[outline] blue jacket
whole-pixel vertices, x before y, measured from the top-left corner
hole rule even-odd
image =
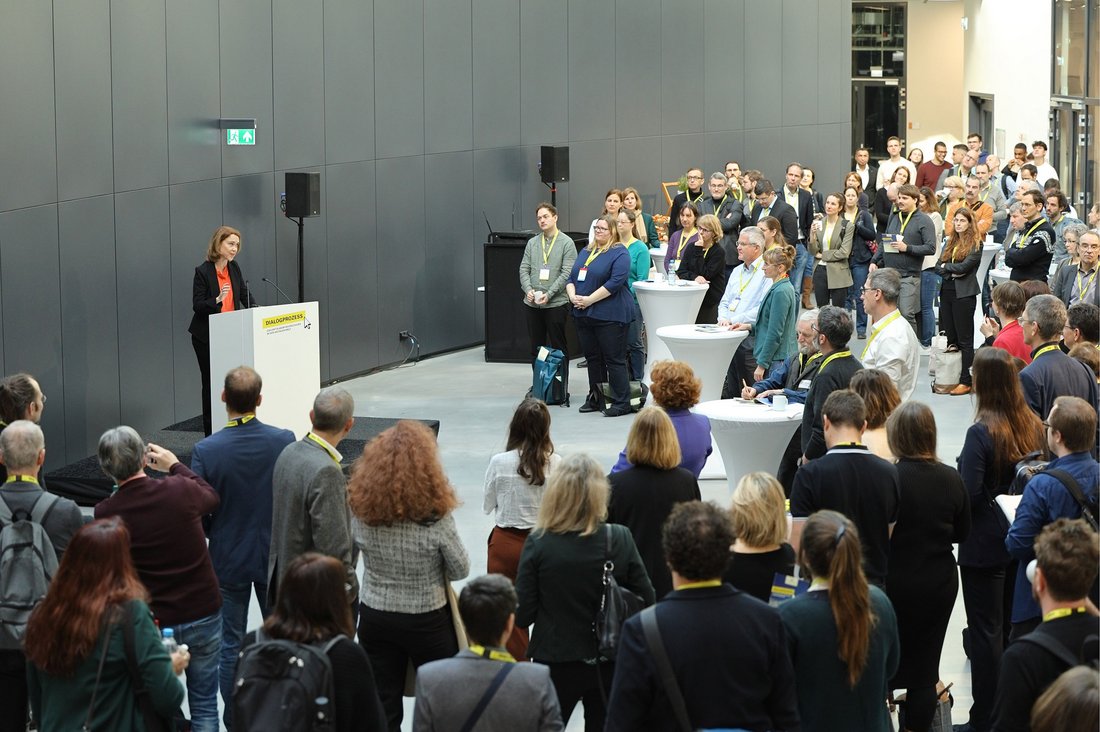
[[[1034,540],[1045,526],[1060,518],[1076,519],[1082,515],[1080,506],[1060,479],[1039,473],[1028,482],[1005,541],[1005,547],[1011,556],[1020,560],[1015,587],[1011,621],[1017,623],[1039,617],[1042,612],[1032,595],[1032,587],[1026,576],[1026,566],[1034,556]],[[1100,464],[1087,453],[1074,453],[1051,461],[1047,468],[1064,470],[1076,480],[1086,497],[1095,496],[1100,475]]]
[[[587,271],[584,281],[579,281],[578,276],[581,269],[585,267],[593,245],[588,245],[578,254],[568,281],[573,285],[577,295],[590,295],[602,286],[610,292],[610,296],[582,310],[573,308],[573,318],[587,318],[624,323],[630,323],[634,316],[634,301],[628,283],[631,266],[631,259],[628,250],[622,246],[615,246],[591,261],[587,266]]]
[[[267,583],[272,517],[272,476],[276,460],[284,448],[296,440],[292,431],[263,424],[260,420],[253,418],[237,426],[227,427],[195,444],[192,454],[192,470],[211,485],[220,498],[220,505],[210,517],[208,525],[209,551],[215,573],[220,583]]]
[[[753,388],[758,394],[764,391],[781,388],[788,399],[789,403],[805,403],[810,383],[824,359],[819,352],[808,357],[799,352],[788,357],[783,363],[771,370],[764,379],[753,384]],[[805,389],[796,388],[805,383]]]
[[[1043,419],[1047,418],[1056,398],[1064,395],[1080,397],[1095,406],[1097,402],[1097,385],[1094,375],[1087,366],[1057,349],[1036,355],[1051,343],[1045,343],[1032,351],[1033,361],[1020,371],[1019,376],[1028,405]]]

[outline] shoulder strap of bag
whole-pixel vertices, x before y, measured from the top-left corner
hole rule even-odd
[[[123,606],[122,627],[125,655],[134,695],[143,719],[146,732],[154,732],[167,729],[165,724],[153,708],[136,660],[133,607],[131,602],[125,602]]]
[[[103,668],[110,640],[109,625],[106,621],[107,613],[104,616],[103,630],[100,632],[103,637],[103,647],[97,668],[95,680],[88,709],[84,723],[82,727],[82,732],[91,732],[92,720],[94,713],[96,698]]]
[[[610,561],[612,558],[612,533],[610,524],[605,524],[606,533],[605,536],[605,561]]]
[[[58,501],[58,497],[50,493],[43,491],[37,498],[30,511],[30,520],[34,523],[43,525],[45,520],[53,510]]]
[[[1088,505],[1087,501],[1079,484],[1068,472],[1060,469],[1046,469],[1045,473],[1057,479],[1064,484],[1068,491],[1078,504],[1082,511],[1082,515],[1094,530],[1098,529],[1097,519]]]
[[[0,492],[0,527],[5,526],[13,522],[13,515],[11,509],[6,500],[1,490]]]
[[[690,721],[682,694],[672,668],[657,624],[655,607],[650,607],[639,613],[646,642],[655,662],[657,672],[671,705],[675,717],[679,726],[683,732],[691,732],[693,728]]]
[[[471,732],[504,681],[506,677],[514,667],[515,663],[504,663],[493,679],[462,727],[460,732]]]
[[[1046,650],[1068,666],[1071,667],[1078,665],[1081,661],[1073,655],[1067,648],[1056,640],[1042,633],[1033,632],[1018,639],[1018,640],[1031,643],[1040,647]]]

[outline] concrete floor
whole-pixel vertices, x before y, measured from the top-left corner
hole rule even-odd
[[[351,380],[343,384],[356,398],[356,415],[396,418],[428,418],[440,420],[439,444],[442,462],[463,503],[456,511],[457,526],[470,556],[472,577],[484,573],[486,565],[486,540],[494,522],[481,510],[485,469],[491,455],[504,449],[507,426],[513,411],[530,386],[530,368],[525,365],[486,363],[480,347],[428,359],[419,363]],[[583,370],[572,368],[574,405],[570,408],[552,407],[552,434],[557,452],[564,454],[587,452],[610,469],[623,445],[632,420],[628,417],[609,419],[597,414],[580,414],[577,410],[587,384]],[[973,398],[934,395],[930,392],[926,357],[915,397],[933,406],[939,429],[939,456],[943,462],[954,465],[966,431],[973,420]],[[957,600],[941,662],[941,677],[946,682],[954,682],[954,723],[964,722],[971,702],[969,668],[962,650],[960,632],[965,623],[961,597]],[[725,480],[705,480],[700,482],[703,498],[725,504],[729,496]],[[583,712],[579,709],[574,712],[568,730],[583,730]],[[405,729],[411,729],[412,700],[406,700]],[[260,623],[259,612],[253,606],[249,628]],[[858,355],[864,343],[852,341],[853,351]]]

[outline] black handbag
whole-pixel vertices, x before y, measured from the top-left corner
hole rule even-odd
[[[645,604],[643,598],[618,584],[613,575],[614,565],[612,558],[612,535],[610,525],[605,525],[606,533],[601,599],[594,626],[599,656],[604,659],[614,661],[621,636],[622,626],[628,618],[642,610]]]

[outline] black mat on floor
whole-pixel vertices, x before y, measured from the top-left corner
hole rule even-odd
[[[93,506],[112,492],[113,484],[100,470],[97,458],[93,455],[53,471],[44,476],[44,481],[51,493],[69,498],[83,506]],[[149,441],[162,446],[174,453],[183,464],[190,466],[193,446],[203,438],[201,416],[177,423],[154,433],[142,436]],[[344,457],[342,464],[346,473],[354,461],[360,456],[366,443],[386,429],[396,424],[396,419],[372,417],[355,417],[355,424],[349,435],[336,447]],[[438,420],[417,420],[430,427],[438,437],[440,424]],[[149,475],[158,476],[155,472],[149,471]]]

